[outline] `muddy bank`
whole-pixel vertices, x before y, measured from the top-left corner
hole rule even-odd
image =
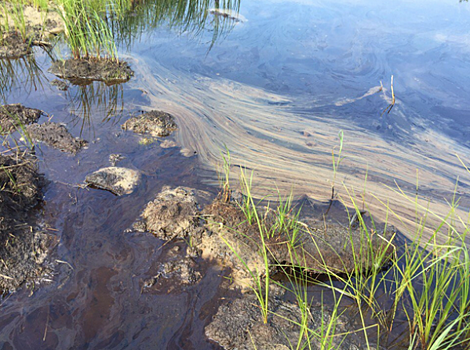
[[[24,125],[28,125],[37,122],[40,117],[45,113],[40,110],[31,108],[27,108],[20,104],[9,104],[0,106],[0,133],[9,133],[19,129]]]
[[[9,33],[5,33],[0,41],[0,59],[16,59],[32,53],[32,46],[30,42],[25,40],[21,37],[19,33],[15,32],[11,32]]]
[[[169,114],[162,111],[153,110],[131,118],[125,122],[122,126],[122,130],[130,130],[136,133],[143,134],[148,134],[154,137],[162,137],[167,136],[177,129],[177,125],[176,124],[173,116]]]
[[[73,84],[82,85],[91,83],[93,81],[103,81],[107,84],[111,85],[128,81],[134,74],[134,73],[126,61],[117,61],[109,59],[88,59],[84,58],[82,59],[70,59],[57,61],[53,62],[48,71],[60,78],[68,80]]]
[[[64,31],[64,26],[61,15],[54,9],[50,8],[47,11],[39,9],[33,6],[27,5],[22,6],[22,9],[15,9],[13,4],[4,1],[4,6],[0,7],[0,20],[3,24],[8,23],[8,28],[15,28],[15,21],[18,21],[14,14],[17,11],[22,12],[24,19],[24,30],[28,39],[35,40],[43,40],[52,35],[60,33]]]
[[[49,36],[57,34],[64,30],[63,22],[60,15],[54,11],[41,11],[32,6],[22,6],[21,10],[15,10],[12,4],[6,2],[0,9],[0,23],[4,24],[8,24],[8,28],[15,28],[17,29],[3,34],[3,38],[0,38],[0,59],[16,59],[32,53],[32,46],[44,46],[49,47],[53,46],[49,42]],[[16,19],[14,13],[18,11],[24,15],[24,27],[20,32],[15,23]]]
[[[52,147],[60,150],[64,152],[68,152],[74,154],[87,145],[87,141],[82,139],[73,137],[64,125],[52,122],[44,122],[46,123],[29,125],[25,128],[28,134],[34,141],[42,142]]]
[[[27,281],[39,277],[44,271],[43,263],[47,255],[48,246],[51,242],[49,235],[38,228],[38,219],[34,208],[42,200],[42,188],[45,183],[41,176],[37,173],[36,159],[28,155],[19,153],[11,156],[0,155],[0,182],[2,186],[0,193],[0,255],[2,259],[0,266],[0,290],[14,290]]]

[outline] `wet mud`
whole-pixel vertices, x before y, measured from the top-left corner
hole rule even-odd
[[[77,137],[73,137],[64,125],[52,122],[46,122],[42,124],[34,124],[26,126],[26,131],[32,140],[44,143],[52,147],[60,150],[64,152],[75,154],[89,143],[88,142]]]
[[[138,116],[133,117],[126,121],[122,126],[122,130],[130,130],[136,133],[143,134],[148,134],[154,137],[161,137],[168,136],[178,128],[176,124],[173,116],[169,114],[162,111],[158,111],[154,110],[149,112],[144,113]]]
[[[23,57],[32,53],[32,46],[53,47],[49,40],[49,36],[58,34],[64,30],[63,22],[58,12],[54,11],[42,11],[32,6],[24,5],[21,10],[14,10],[12,4],[6,2],[0,9],[0,20],[3,24],[7,24],[7,28],[15,28],[16,26],[14,15],[11,15],[16,11],[22,11],[25,22],[21,34],[17,29],[3,34],[3,38],[0,38],[0,59],[15,59]]]
[[[1,185],[0,198],[0,255],[2,259],[0,266],[0,290],[4,292],[14,290],[27,282],[38,278],[47,270],[43,264],[47,256],[49,246],[52,242],[51,236],[38,226],[40,222],[35,208],[41,201],[43,188],[45,181],[37,172],[36,159],[25,153],[19,153],[12,155],[0,155],[0,181]]]
[[[71,59],[54,61],[48,71],[53,74],[62,79],[69,80],[72,84],[81,85],[89,84],[93,81],[103,81],[109,85],[126,82],[134,75],[134,73],[126,61],[117,61],[109,59],[87,59],[83,58],[81,59]]]
[[[17,59],[32,53],[32,46],[30,42],[25,40],[21,37],[19,33],[15,32],[10,32],[8,33],[4,33],[2,38],[0,41],[0,59]]]
[[[9,104],[0,106],[0,133],[10,133],[17,130],[21,129],[22,126],[31,124],[36,123],[41,116],[46,113],[42,111],[37,109],[25,107],[20,104]]]
[[[194,239],[195,233],[199,226],[200,215],[194,189],[180,187],[173,189],[165,187],[156,197],[153,201],[149,202],[143,211],[139,220],[135,223],[133,227],[138,230],[151,232],[159,238],[165,240],[171,240],[175,238],[186,239],[191,235]]]
[[[177,245],[169,249],[156,273],[142,282],[142,290],[156,292],[165,288],[165,279],[170,279],[182,285],[189,285],[199,282],[202,273],[198,269],[197,259],[215,262],[225,268],[230,268],[228,289],[245,291],[242,297],[223,302],[215,316],[205,329],[206,336],[226,349],[261,349],[284,350],[290,349],[290,344],[307,342],[300,334],[301,311],[297,304],[282,300],[285,290],[274,284],[269,303],[268,323],[263,323],[257,297],[251,292],[255,285],[253,273],[261,274],[255,278],[262,278],[265,265],[262,252],[263,247],[258,224],[249,222],[237,202],[220,200],[224,196],[219,196],[200,211],[195,189],[179,187],[172,189],[165,186],[154,200],[148,203],[137,222],[133,226],[134,230],[150,232],[168,243],[184,242],[185,249]],[[390,236],[393,232],[374,232],[375,237],[366,236],[363,231],[325,221],[321,223],[309,218],[308,223],[302,222],[308,229],[302,230],[294,244],[290,243],[289,233],[280,232],[271,238],[266,238],[267,258],[271,273],[288,273],[286,267],[304,266],[307,272],[317,276],[332,271],[340,273],[352,273],[360,259],[365,273],[370,267],[364,250],[391,256],[393,251],[382,237]],[[348,337],[336,337],[332,342],[343,349],[364,349],[352,323],[344,314],[336,320],[336,334],[348,334]],[[308,329],[319,329],[333,317],[332,311],[319,303],[310,307]],[[264,213],[259,213],[268,232],[275,232],[276,216],[266,208]],[[322,339],[309,339],[314,347],[320,349]],[[302,260],[293,260],[293,256],[302,257]]]
[[[298,305],[282,300],[282,295],[274,295],[270,298],[268,306],[270,311],[266,324],[263,322],[258,300],[255,295],[245,294],[242,298],[238,298],[220,306],[212,321],[205,329],[205,333],[208,338],[216,342],[226,350],[254,350],[258,349],[271,350],[288,350],[293,348],[297,348],[324,349],[323,341],[320,329],[332,319],[332,311],[319,305],[310,305],[309,310],[309,321],[307,327],[318,332],[318,337],[312,337],[309,342],[300,333],[302,318],[301,310]],[[332,348],[350,350],[367,349],[366,345],[362,347],[361,339],[354,333],[354,329],[349,319],[342,314],[338,319],[336,325],[336,334],[343,334],[348,336],[338,336],[332,339]]]

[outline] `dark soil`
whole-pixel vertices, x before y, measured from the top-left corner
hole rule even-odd
[[[70,59],[53,62],[51,67],[49,68],[49,72],[60,78],[69,80],[72,84],[81,85],[85,85],[90,83],[93,81],[103,81],[107,84],[111,85],[128,81],[134,74],[130,67],[126,62],[107,59],[87,59]]]
[[[46,122],[43,124],[33,124],[26,127],[26,130],[31,138],[36,141],[43,142],[52,147],[65,152],[76,153],[83,147],[87,145],[86,141],[79,138],[74,138],[69,132],[64,125],[51,122]]]
[[[158,111],[154,110],[143,114],[138,116],[133,117],[128,120],[122,125],[122,129],[126,130],[130,130],[136,133],[149,134],[155,137],[162,137],[167,136],[177,129],[177,126],[172,115],[162,111]]]
[[[31,44],[29,40],[25,41],[17,32],[8,32],[10,33],[5,33],[0,41],[0,59],[16,59],[32,53]]]
[[[27,281],[36,278],[42,274],[44,269],[42,265],[45,259],[50,241],[49,236],[37,229],[37,219],[34,208],[42,199],[41,190],[45,182],[37,172],[35,159],[23,154],[17,154],[13,156],[0,155],[0,182],[1,186],[0,197],[0,256],[2,260],[0,267],[0,290],[14,290]]]
[[[258,300],[253,294],[245,294],[243,298],[234,300],[219,307],[218,311],[213,320],[205,329],[206,336],[227,350],[254,350],[258,349],[269,350],[288,350],[293,348],[323,350],[320,342],[321,336],[320,329],[323,321],[323,327],[328,324],[332,316],[332,312],[318,305],[309,306],[309,314],[308,329],[318,330],[318,338],[311,337],[310,348],[305,337],[299,337],[302,318],[300,309],[297,305],[282,300],[278,297],[271,297],[269,301],[269,313],[267,323],[263,323]],[[348,350],[366,349],[366,346],[361,346],[361,342],[346,316],[340,316],[336,322],[335,334],[348,334],[347,337],[339,336],[332,339],[332,348]],[[296,347],[300,338],[300,347]]]
[[[26,125],[34,123],[39,119],[42,114],[45,114],[41,110],[29,108],[25,107],[20,104],[12,104],[8,105],[4,105],[0,106],[0,133],[9,133],[14,131],[22,125]]]
[[[280,265],[303,266],[307,267],[309,272],[316,274],[324,274],[327,270],[342,273],[354,272],[359,260],[364,270],[370,270],[369,244],[374,255],[387,250],[386,256],[392,254],[392,245],[388,246],[376,233],[370,236],[360,229],[355,230],[338,224],[311,221],[304,224],[293,246],[288,235],[284,232],[266,240],[266,244],[269,249],[271,264],[275,266]],[[255,256],[262,244],[257,224],[248,224],[245,215],[237,205],[220,201],[216,201],[205,208],[204,214],[209,217],[208,222],[211,230],[226,239],[243,242],[244,251],[240,253]],[[268,228],[274,224],[274,218],[268,211],[268,215],[261,213],[259,217],[263,217]],[[391,236],[392,232],[379,232],[387,237]],[[219,251],[223,251],[222,246]]]
[[[151,232],[159,238],[165,240],[170,240],[177,238],[188,240],[189,235],[194,235],[199,229],[199,214],[195,193],[190,189],[179,187],[175,189],[165,188],[156,196],[155,200],[149,202],[141,215],[141,219],[133,226],[138,230]]]
[[[160,263],[157,273],[153,276],[144,280],[142,284],[142,291],[157,293],[160,291],[168,291],[171,286],[191,285],[197,283],[202,279],[201,268],[195,258],[188,256],[186,251],[178,245],[175,245],[164,254],[161,259],[164,262]]]

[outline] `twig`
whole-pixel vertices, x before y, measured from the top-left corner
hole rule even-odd
[[[395,98],[393,86],[394,77],[392,74],[391,79],[391,87],[392,101],[383,111],[380,117],[382,117],[385,112],[387,112],[388,115],[394,106],[395,104]]]

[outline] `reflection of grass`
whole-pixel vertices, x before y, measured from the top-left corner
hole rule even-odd
[[[88,85],[78,86],[71,87],[65,94],[66,97],[70,104],[69,108],[72,115],[77,116],[71,121],[75,125],[81,123],[81,129],[80,136],[84,131],[85,127],[92,128],[92,116],[98,111],[102,112],[104,116],[103,121],[105,122],[111,120],[117,115],[121,114],[124,108],[124,101],[123,96],[124,92],[122,84],[108,85],[102,82],[95,82]]]
[[[353,308],[361,325],[351,333],[361,334],[367,349],[377,348],[371,344],[405,342],[408,349],[426,349],[433,350],[461,348],[470,350],[470,255],[465,241],[470,228],[470,215],[464,219],[457,215],[458,200],[454,198],[449,205],[449,212],[441,216],[418,204],[418,197],[409,197],[399,187],[396,194],[415,204],[417,211],[425,213],[417,223],[414,239],[396,247],[392,243],[393,237],[381,237],[385,249],[373,249],[372,238],[379,235],[375,223],[367,225],[363,214],[355,200],[356,195],[346,187],[347,199],[353,206],[350,223],[357,221],[364,238],[357,249],[352,248],[354,271],[338,271],[329,267],[319,250],[325,275],[320,283],[308,274],[309,267],[306,263],[306,253],[296,247],[294,242],[287,242],[291,262],[288,266],[273,263],[272,247],[266,243],[282,228],[285,232],[292,232],[293,226],[286,222],[296,222],[302,235],[309,234],[309,229],[299,221],[298,213],[290,211],[291,200],[280,198],[277,210],[262,208],[254,199],[252,189],[252,176],[247,176],[246,171],[242,169],[241,184],[245,203],[240,205],[248,221],[258,227],[260,238],[259,250],[265,264],[263,271],[253,271],[241,257],[235,245],[225,241],[252,278],[253,282],[252,288],[260,304],[262,319],[266,322],[269,311],[269,286],[274,283],[278,284],[294,295],[301,313],[301,321],[291,320],[299,329],[299,338],[295,343],[289,339],[291,349],[311,348],[315,338],[321,345],[321,349],[339,349],[346,334],[338,334],[336,326],[345,309],[340,307],[341,301],[347,301]],[[311,300],[308,291],[313,282],[334,294],[334,308],[330,319],[321,320],[320,324],[314,325],[310,313]],[[428,216],[438,217],[441,223],[434,228],[430,239],[424,239],[424,231],[429,228],[426,220]],[[274,266],[288,277],[288,283],[275,282],[271,278]],[[381,201],[391,217],[401,220],[400,216],[385,202]],[[267,209],[271,215],[271,221],[263,214]],[[438,236],[445,237],[444,243],[438,243]],[[407,333],[397,334],[405,325]]]
[[[26,93],[30,93],[31,91],[36,90],[43,85],[44,80],[46,79],[44,74],[37,64],[33,54],[28,56],[14,60],[0,60],[0,97],[3,102],[6,102],[8,96],[15,88],[20,87],[25,90]]]
[[[59,13],[65,26],[65,40],[69,47],[74,58],[117,58],[116,46],[123,44],[128,47],[143,33],[154,29],[162,25],[166,25],[181,32],[199,33],[206,28],[210,18],[208,9],[215,7],[224,10],[239,10],[239,0],[229,0],[221,2],[217,0],[139,0],[53,0],[49,2],[44,0],[9,0],[13,12],[8,14],[13,20],[15,29],[20,32],[22,36],[26,39],[26,24],[23,11],[24,5],[31,4],[45,11],[55,11]],[[230,18],[213,17],[213,43],[224,30],[228,29],[233,22]],[[8,29],[5,25],[1,23],[0,27],[3,32]]]

